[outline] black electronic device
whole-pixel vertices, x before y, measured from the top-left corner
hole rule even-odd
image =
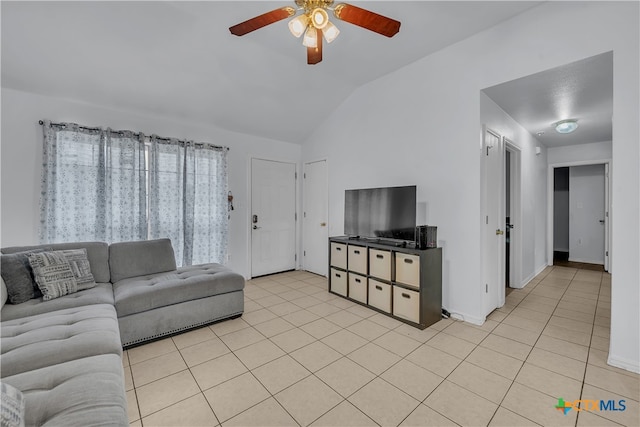
[[[433,248],[437,247],[437,227],[435,226],[422,225],[415,228],[415,240],[416,248],[421,249]]]

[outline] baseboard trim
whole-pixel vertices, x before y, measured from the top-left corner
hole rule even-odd
[[[540,266],[529,276],[525,279],[520,287],[517,287],[517,289],[521,289],[525,287],[527,285],[536,277],[549,266],[545,263]]]
[[[589,264],[604,265],[604,261],[597,261],[584,259],[578,258],[569,257],[568,261],[571,262],[585,263]]]
[[[609,355],[608,358],[607,363],[612,366],[619,368],[638,374],[640,374],[640,365],[638,361],[632,361],[627,359],[615,357],[616,356]]]

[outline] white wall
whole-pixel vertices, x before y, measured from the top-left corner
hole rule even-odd
[[[612,158],[612,141],[601,142],[548,148],[548,162],[550,165],[567,163],[572,162],[583,162],[609,160]]]
[[[372,186],[418,184],[418,201],[426,203],[426,222],[438,226],[439,245],[444,247],[443,284],[444,304],[452,311],[466,314],[469,320],[482,320],[480,177],[480,146],[481,140],[480,91],[484,88],[609,51],[614,51],[614,90],[613,159],[615,170],[613,192],[613,251],[625,254],[624,265],[617,265],[612,288],[612,322],[610,363],[637,370],[640,363],[640,318],[638,313],[640,272],[636,261],[640,259],[639,236],[639,134],[638,123],[639,61],[638,4],[630,2],[547,2],[497,26],[427,57],[355,91],[306,142],[303,151],[303,160],[329,158],[330,235],[342,234],[344,188]],[[545,243],[534,245],[533,265],[545,257]],[[545,203],[546,188],[536,188],[536,197],[528,203]],[[535,230],[545,229],[546,215],[535,215]],[[533,175],[546,175],[546,164],[535,163]]]
[[[572,261],[599,264],[604,264],[605,233],[603,224],[599,224],[599,220],[604,220],[605,204],[605,168],[604,164],[569,167],[569,199],[570,211],[569,234],[569,260]]]
[[[560,251],[569,253],[569,168],[556,168],[554,171],[554,187],[553,206],[553,247],[554,251]]]
[[[209,142],[230,147],[228,159],[229,187],[234,195],[234,210],[231,214],[228,252],[230,256],[228,266],[246,277],[250,275],[249,256],[249,230],[250,158],[254,157],[295,162],[300,171],[301,146],[227,131],[214,126],[176,121],[161,117],[148,116],[55,98],[46,97],[3,88],[2,93],[1,170],[1,246],[24,245],[38,243],[40,178],[42,155],[42,129],[37,121],[41,119],[79,123],[83,125],[109,127],[116,129],[127,129],[152,134]],[[298,231],[298,249],[301,235]]]

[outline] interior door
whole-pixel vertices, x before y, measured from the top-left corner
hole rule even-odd
[[[326,160],[307,163],[304,165],[303,186],[303,240],[304,244],[303,261],[304,270],[325,276],[327,275],[328,257],[328,187],[327,164]]]
[[[484,297],[484,315],[488,314],[496,308],[504,304],[505,287],[504,266],[505,245],[504,234],[505,226],[504,203],[505,199],[504,192],[504,145],[500,136],[496,133],[486,129],[483,134],[482,172],[483,176],[483,221],[484,225],[483,240],[483,269],[484,287],[483,291]]]
[[[251,217],[249,226],[251,227],[251,276],[255,277],[295,269],[296,263],[295,238],[296,234],[296,196],[295,192],[296,184],[296,164],[258,159],[252,159],[251,176]]]
[[[569,214],[570,218],[569,227],[569,261],[591,263],[605,265],[605,231],[606,227],[605,192],[605,164],[596,164],[594,165],[572,166],[569,170]]]

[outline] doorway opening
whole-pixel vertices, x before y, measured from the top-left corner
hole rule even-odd
[[[549,265],[556,265],[600,271],[610,271],[609,229],[610,225],[609,216],[610,207],[609,202],[609,166],[608,162],[589,163],[579,162],[574,164],[550,165],[549,173],[551,194],[549,198],[551,223],[549,228],[552,232]]]
[[[505,288],[507,296],[510,288],[522,288],[521,279],[521,271],[522,235],[521,230],[522,226],[521,211],[521,185],[520,181],[521,171],[521,151],[513,142],[504,137],[504,179],[505,247],[504,266]]]

